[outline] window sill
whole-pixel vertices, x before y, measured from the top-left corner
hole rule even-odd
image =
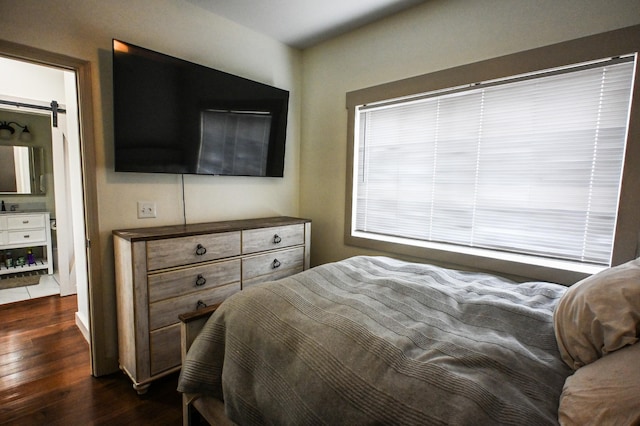
[[[469,268],[491,272],[505,274],[528,280],[538,280],[570,285],[588,276],[604,270],[607,266],[551,259],[541,257],[496,251],[491,250],[414,240],[362,232],[355,232],[345,238],[345,244],[415,257],[449,265],[462,269]]]

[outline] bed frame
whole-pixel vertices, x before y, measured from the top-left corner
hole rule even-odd
[[[201,418],[205,420],[211,425],[230,426],[235,424],[225,416],[224,402],[212,397],[203,397],[194,399],[192,395],[182,394],[183,426],[198,425]],[[216,310],[220,304],[215,304],[199,310],[179,315],[181,327],[181,355],[183,362],[188,350],[196,337],[200,332],[207,320]]]

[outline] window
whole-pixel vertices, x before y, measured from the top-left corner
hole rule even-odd
[[[611,265],[617,224],[635,68],[635,54],[443,89],[353,106],[354,136],[350,236],[360,239],[427,248],[546,266],[559,264],[564,269],[590,273]]]

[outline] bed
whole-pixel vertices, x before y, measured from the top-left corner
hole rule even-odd
[[[637,349],[640,293],[608,319],[597,315],[595,303],[579,291],[558,284],[539,282],[516,283],[493,275],[452,270],[429,265],[406,262],[385,257],[357,256],[343,261],[321,265],[285,279],[251,287],[231,297],[217,307],[195,339],[187,338],[178,389],[184,396],[186,421],[193,406],[212,422],[233,422],[239,424],[421,424],[504,424],[531,425],[571,423],[572,410],[582,414],[578,392],[567,392],[566,385],[584,366],[605,360],[607,354],[621,352],[627,361],[640,353]],[[611,291],[611,278],[605,294],[620,293],[625,300],[640,284],[640,265],[636,261],[623,266],[632,283],[619,291]],[[592,315],[585,319],[590,336],[597,325],[603,331],[586,343],[574,343],[584,331],[577,318]],[[610,336],[611,322],[621,320],[628,329]],[[632,411],[626,414],[630,425],[640,420]],[[563,396],[574,398],[568,408],[561,405]],[[635,392],[629,403],[640,403]]]

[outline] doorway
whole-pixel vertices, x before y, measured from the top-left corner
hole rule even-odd
[[[85,230],[76,83],[75,72],[4,57],[0,57],[0,71],[3,77],[0,87],[0,115],[1,121],[14,123],[14,127],[24,128],[19,137],[4,138],[1,144],[40,151],[38,172],[22,170],[34,183],[29,193],[17,193],[3,192],[2,198],[14,211],[23,212],[46,211],[51,218],[49,233],[53,248],[53,255],[47,262],[54,265],[53,278],[58,285],[60,297],[77,294],[76,324],[89,342],[89,332],[87,265],[85,246]],[[39,294],[28,288],[16,289],[16,296],[26,293],[30,299]],[[21,140],[25,129],[29,129],[27,141]],[[41,277],[40,282],[51,282],[50,277]],[[21,169],[32,169],[28,166]]]
[[[110,365],[100,353],[104,352],[101,344],[102,340],[96,340],[96,323],[93,319],[102,312],[101,293],[92,291],[92,283],[99,281],[100,271],[100,253],[98,239],[97,209],[95,175],[91,173],[84,173],[85,170],[95,170],[95,157],[93,149],[93,130],[90,64],[86,61],[0,40],[0,56],[10,59],[71,72],[77,81],[72,85],[77,91],[77,110],[74,114],[79,118],[78,126],[79,142],[75,153],[80,164],[80,175],[74,181],[63,174],[58,183],[70,191],[69,199],[61,201],[66,207],[63,220],[74,221],[68,210],[73,210],[71,198],[79,199],[84,212],[85,229],[72,239],[71,243],[76,252],[81,252],[87,257],[82,266],[72,261],[66,265],[86,270],[87,275],[84,283],[78,283],[78,305],[84,303],[86,307],[86,325],[85,336],[89,341],[92,374],[98,376],[110,369]],[[58,135],[57,150],[63,157],[72,158],[69,141],[64,132]],[[82,287],[84,302],[80,301],[80,287]],[[96,242],[96,248],[91,247],[92,240]],[[63,171],[69,164],[60,167]]]

